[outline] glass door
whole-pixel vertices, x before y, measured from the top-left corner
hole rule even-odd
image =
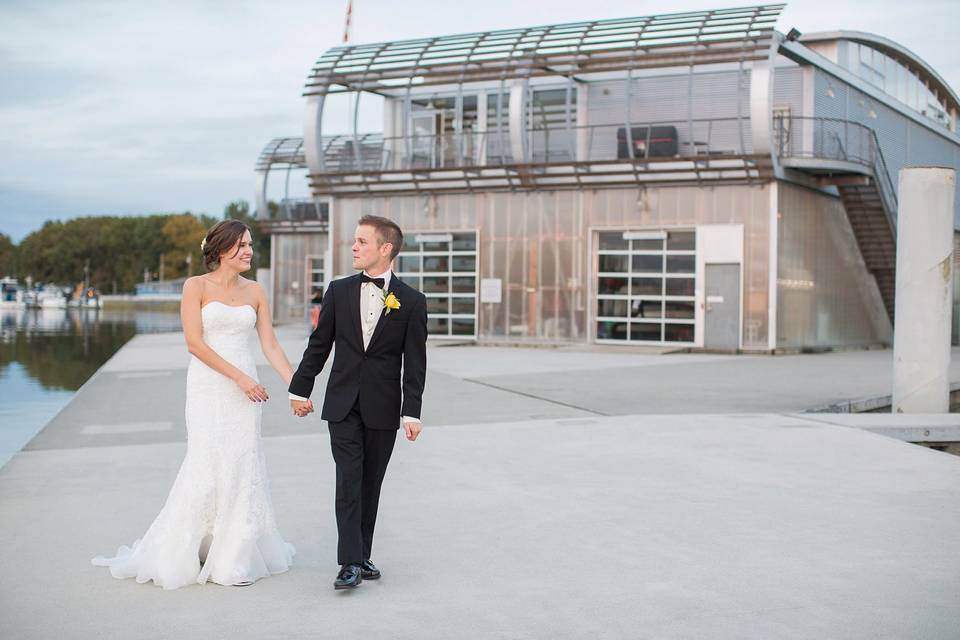
[[[442,115],[439,111],[431,109],[413,112],[411,116],[411,168],[435,168],[441,165],[437,162],[443,157],[438,152],[438,125],[442,120]]]
[[[432,337],[476,339],[477,333],[478,269],[478,244],[476,231],[460,232],[434,232],[414,234],[404,239],[404,246],[396,260],[395,271],[402,280],[423,292],[427,300],[428,324],[428,335]]]
[[[650,231],[603,231],[598,233],[597,267],[595,284],[596,342],[669,343],[693,343],[695,327],[696,253],[696,235],[694,230],[654,230]]]

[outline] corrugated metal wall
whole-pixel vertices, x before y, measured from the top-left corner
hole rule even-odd
[[[815,116],[844,119],[860,123],[875,130],[894,188],[898,188],[898,173],[903,167],[933,165],[960,168],[960,143],[954,143],[924,126],[820,69],[815,69]],[[954,217],[956,228],[960,228],[960,181],[958,181]]]
[[[803,84],[802,71],[798,65],[791,67],[777,67],[774,72],[773,95],[773,109],[788,107],[791,115],[796,116],[803,115]]]
[[[335,200],[332,213],[337,221],[335,275],[351,274],[350,249],[355,221],[368,212],[394,219],[407,232],[479,230],[479,277],[502,279],[503,302],[479,304],[479,339],[539,342],[585,342],[589,333],[588,317],[594,302],[589,299],[592,257],[588,252],[591,228],[648,228],[738,223],[744,226],[743,303],[743,348],[765,351],[768,346],[770,197],[768,184],[758,185],[729,185],[700,188],[692,186],[645,189],[641,197],[636,189],[597,189],[578,191],[499,192],[451,195],[350,198]]]
[[[307,256],[324,256],[327,246],[327,234],[300,232],[298,233],[277,233],[272,236],[272,254],[271,259],[272,275],[273,315],[276,323],[304,322],[308,316],[307,303],[310,295],[307,268]]]
[[[778,231],[777,348],[798,348],[852,346],[892,342],[891,329],[876,282],[866,268],[842,204],[839,199],[808,189],[781,182],[778,189],[780,219]]]

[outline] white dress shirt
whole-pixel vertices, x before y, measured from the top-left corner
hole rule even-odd
[[[371,282],[363,282],[360,289],[360,317],[364,352],[367,349],[384,307],[384,293],[389,291],[391,275],[389,270],[380,276],[369,276],[384,279],[384,285],[382,290]]]
[[[372,278],[384,278],[384,285],[382,290],[371,282],[363,282],[360,289],[360,319],[364,351],[367,349],[384,307],[384,293],[388,291],[392,273],[388,269],[385,273],[378,275],[372,275],[365,271],[363,273]],[[420,419],[403,415],[401,421],[420,423]],[[292,400],[307,401],[306,398],[290,393],[288,397]]]

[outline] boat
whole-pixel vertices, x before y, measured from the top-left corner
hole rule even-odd
[[[88,287],[84,289],[82,285],[75,289],[69,301],[69,306],[83,308],[94,308],[98,309],[102,307],[102,303],[99,291],[94,287]]]
[[[42,287],[36,291],[35,299],[31,305],[28,301],[28,305],[43,308],[67,308],[68,296],[62,288],[56,286],[48,285]]]
[[[9,308],[22,308],[27,306],[24,290],[15,278],[5,277],[0,280],[0,307]]]

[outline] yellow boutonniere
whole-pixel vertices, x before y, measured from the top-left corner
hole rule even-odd
[[[399,309],[401,305],[394,293],[391,292],[384,295],[384,304],[386,308],[385,315],[390,313],[392,310]]]

